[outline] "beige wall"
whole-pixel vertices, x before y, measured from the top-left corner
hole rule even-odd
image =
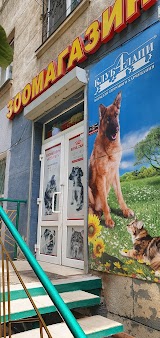
[[[59,53],[73,41],[78,36],[85,31],[85,30],[92,21],[100,16],[104,9],[108,7],[108,5],[114,2],[113,0],[103,1],[104,0],[99,0],[97,5],[97,0],[91,0],[87,9],[82,14],[66,31],[41,57],[37,59],[35,52],[42,43],[42,22],[41,18],[42,10],[42,0],[37,1],[33,0],[6,0],[0,10],[0,21],[6,32],[8,37],[14,29],[15,30],[14,37],[15,35],[13,70],[13,86],[1,97],[0,104],[0,110],[8,103],[9,99],[15,96],[18,92],[22,90],[27,83],[31,82],[32,78],[38,74],[41,70],[47,66],[50,61],[56,59]]]
[[[5,2],[1,10],[0,17],[0,21],[6,32],[8,37],[14,29],[15,31],[14,51],[13,72],[13,84],[11,88],[5,96],[5,97],[1,99],[0,108],[4,107],[7,103],[9,98],[13,97],[18,91],[22,90],[25,85],[30,82],[34,74],[38,73],[38,67],[36,58],[35,51],[41,43],[41,22],[40,18],[42,9],[34,0],[25,0],[25,2],[20,0],[10,0]]]
[[[136,338],[159,338],[160,336],[160,284],[152,283],[132,278],[103,273],[92,271],[92,273],[102,278],[103,289],[102,294],[104,298],[105,305],[102,309],[103,315],[109,318],[120,322],[124,325],[124,329],[127,333]]]

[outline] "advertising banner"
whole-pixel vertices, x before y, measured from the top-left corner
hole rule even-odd
[[[43,197],[44,195],[43,202],[43,211],[42,220],[58,220],[58,214],[54,213],[52,213],[52,200],[53,196],[56,192],[60,191],[60,165],[61,145],[59,144],[50,148],[45,151],[44,168],[44,190]],[[59,206],[59,201],[56,194],[54,197],[54,211],[58,210]]]
[[[69,140],[69,146],[68,167],[69,176],[68,179],[68,193],[67,214],[67,218],[70,219],[83,219],[84,215],[84,182],[83,184],[84,179],[83,175],[84,171],[83,166],[83,157],[84,149],[83,138],[83,134],[81,134],[74,137]]]
[[[160,110],[159,105],[160,89],[160,24],[157,23],[103,58],[103,59],[90,67],[88,90],[89,133],[88,148],[89,166],[88,201],[89,206],[88,227],[89,257],[90,269],[137,278],[154,282],[160,282],[160,149]]]

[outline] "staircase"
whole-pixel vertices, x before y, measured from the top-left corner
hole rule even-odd
[[[123,326],[119,323],[98,315],[92,315],[92,313],[96,313],[101,301],[100,296],[102,284],[100,278],[88,275],[84,275],[80,276],[77,276],[76,279],[58,279],[54,285],[64,301],[73,313],[75,317],[79,318],[78,321],[88,338],[89,337],[97,338],[104,337],[108,337],[112,335],[123,331]],[[22,287],[19,283],[18,285],[11,285],[10,289],[11,303],[10,319],[12,322],[19,321],[31,320],[37,315],[31,303]],[[55,321],[54,317],[57,313],[56,307],[55,307],[41,284],[36,282],[37,283],[30,283],[26,284],[27,288],[35,303],[40,313],[47,318],[47,315]],[[71,338],[73,336],[65,323],[59,318],[57,323],[52,324],[47,326],[52,336],[59,338]],[[17,338],[39,338],[39,327],[31,330],[26,331],[14,334],[16,333],[12,329],[12,337]],[[8,319],[7,305],[6,307],[6,322]],[[4,319],[2,315],[1,322],[3,324]],[[47,335],[44,331],[43,337],[47,337]]]
[[[123,332],[123,325],[119,323],[96,314],[101,301],[100,296],[102,287],[100,278],[87,275],[80,275],[76,277],[63,279],[59,278],[54,284],[44,271],[33,255],[13,224],[1,206],[0,207],[0,220],[2,219],[4,223],[7,227],[11,235],[7,235],[4,242],[0,233],[1,264],[0,283],[0,337],[9,338],[39,338],[51,337],[62,338],[69,338],[73,337],[77,338],[94,337],[92,338],[108,337],[118,333]],[[35,273],[38,282],[26,284],[17,268],[15,264],[12,260],[5,246],[5,242],[9,243],[9,239],[10,243],[13,247],[15,240],[26,258],[27,265],[29,263],[31,271]],[[14,281],[12,271],[14,272],[19,282],[13,285]],[[22,271],[28,273],[30,271]],[[21,264],[24,266],[24,262]]]

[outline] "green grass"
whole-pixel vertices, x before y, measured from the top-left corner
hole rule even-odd
[[[122,256],[119,250],[128,249],[132,249],[133,245],[130,234],[127,231],[127,224],[131,221],[124,218],[121,212],[113,190],[111,190],[108,198],[108,202],[111,209],[111,215],[115,223],[115,227],[111,229],[105,227],[103,216],[101,222],[102,228],[100,236],[104,241],[105,245],[105,252],[109,255],[113,256],[113,259],[108,259],[108,265],[106,269],[106,256],[104,253],[101,258],[94,258],[92,252],[93,247],[90,243],[90,259],[91,267],[97,269],[98,264],[98,270],[112,272],[110,273],[122,274],[142,279],[146,279],[151,281],[160,282],[155,276],[154,272],[152,271],[150,267],[146,265]],[[139,179],[131,181],[122,182],[121,186],[124,198],[127,204],[134,212],[137,219],[143,221],[146,229],[152,237],[160,236],[160,176],[155,176],[149,178]],[[117,265],[117,258],[121,261]]]

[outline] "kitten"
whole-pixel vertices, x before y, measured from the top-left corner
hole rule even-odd
[[[133,243],[133,249],[129,250],[128,252],[122,251],[120,251],[121,255],[132,258],[138,260],[143,260],[145,264],[146,263],[149,263],[151,267],[155,272],[155,276],[160,276],[160,237],[151,237],[145,229],[144,229],[142,221],[135,220],[130,223],[129,223],[127,227],[127,231],[131,234]]]
[[[81,260],[83,260],[83,231],[77,231],[72,228],[72,234],[70,244],[70,250],[71,258]]]
[[[50,180],[47,185],[44,196],[45,211],[45,215],[51,215],[52,213],[52,201],[53,193],[57,191],[56,182],[55,174],[54,176],[53,174]],[[55,195],[54,202],[54,211],[56,208],[56,201],[57,195]]]

